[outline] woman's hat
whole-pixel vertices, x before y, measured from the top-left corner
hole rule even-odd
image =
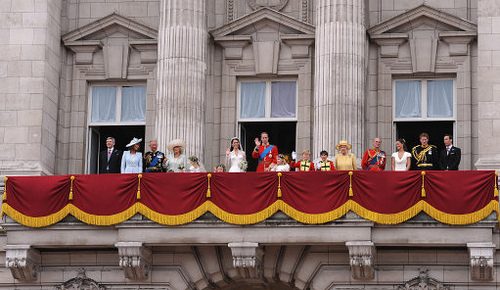
[[[349,151],[352,147],[352,145],[345,140],[341,140],[336,146],[336,149],[339,150],[340,150],[341,145],[342,146],[346,146]]]
[[[168,147],[168,150],[173,151],[174,148],[177,147],[182,147],[180,148],[184,149],[185,145],[184,141],[181,139],[177,139],[170,141],[167,147]]]
[[[126,145],[126,147],[130,147],[136,144],[140,144],[138,143],[142,142],[142,138],[139,139],[135,137],[133,137],[133,138],[130,142],[130,143]]]

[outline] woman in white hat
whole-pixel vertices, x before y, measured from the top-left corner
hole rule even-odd
[[[140,142],[143,140],[134,137],[126,146],[130,150],[123,152],[121,163],[121,173],[142,173],[143,168],[142,157],[142,153],[138,151],[140,147]]]
[[[182,172],[186,170],[187,164],[187,158],[183,153],[185,146],[184,140],[179,139],[175,139],[170,142],[167,147],[170,152],[167,158],[166,163],[166,167],[168,172]]]
[[[341,140],[336,146],[336,148],[338,152],[335,157],[335,163],[334,165],[337,170],[357,170],[356,162],[356,158],[354,154],[349,152],[349,151],[352,147],[352,145],[345,140]]]

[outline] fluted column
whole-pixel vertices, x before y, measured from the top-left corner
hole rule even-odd
[[[173,139],[181,138],[186,141],[186,152],[203,158],[204,115],[203,111],[205,98],[206,65],[206,57],[208,42],[208,34],[206,22],[206,0],[161,0],[158,50],[156,116],[156,136],[159,142],[161,149],[165,149],[168,142]]]
[[[353,152],[359,157],[362,152],[362,146],[364,135],[364,104],[366,67],[365,62],[366,46],[365,11],[365,0],[318,0],[316,7],[315,81],[313,140],[314,154],[319,154],[320,150],[325,149],[333,150],[334,146],[340,139],[347,139],[353,146]]]

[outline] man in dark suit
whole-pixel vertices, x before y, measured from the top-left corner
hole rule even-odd
[[[442,170],[458,170],[461,159],[461,149],[457,147],[453,146],[453,140],[452,135],[448,134],[444,134],[444,142],[445,148],[440,153],[440,166]]]
[[[122,151],[118,150],[114,148],[115,144],[115,139],[112,137],[106,137],[106,145],[107,149],[100,152],[99,159],[99,174],[106,173],[120,173],[122,155]]]

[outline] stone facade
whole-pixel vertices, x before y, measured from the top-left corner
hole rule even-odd
[[[322,148],[332,152],[339,139],[350,140],[358,157],[376,135],[382,138],[384,150],[391,152],[396,133],[394,82],[401,79],[430,80],[444,78],[453,79],[453,116],[446,120],[453,123],[454,142],[463,150],[461,169],[500,169],[500,79],[500,2],[494,0],[134,0],[0,0],[0,175],[40,175],[89,173],[92,147],[90,93],[96,85],[124,86],[138,84],[146,87],[144,120],[132,124],[144,128],[144,139],[158,138],[163,152],[169,139],[182,138],[188,140],[187,153],[199,155],[208,168],[222,161],[231,136],[242,136],[239,95],[241,81],[293,80],[296,84],[296,116],[285,120],[295,125],[295,150],[310,148],[316,156]],[[499,270],[497,262],[500,239],[495,219],[464,227],[451,227],[423,219],[396,226],[378,226],[352,216],[332,225],[304,226],[279,217],[257,226],[241,227],[222,224],[209,218],[176,228],[161,227],[138,218],[113,227],[94,228],[69,220],[43,230],[26,229],[6,219],[0,239],[0,268],[0,289],[185,289],[228,288],[329,290],[336,289],[496,289]]]

